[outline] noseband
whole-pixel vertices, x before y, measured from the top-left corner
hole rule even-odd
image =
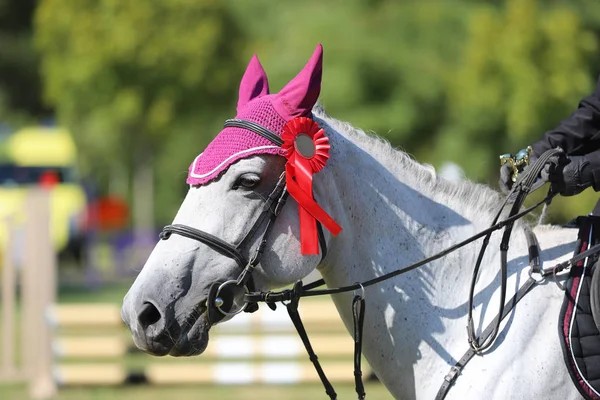
[[[245,295],[243,305],[232,311],[236,288],[245,291],[244,295],[255,291],[255,285],[252,276],[255,267],[259,264],[266,246],[268,235],[276,218],[280,213],[287,199],[286,176],[284,171],[280,176],[277,183],[263,205],[261,213],[252,227],[237,245],[229,243],[218,237],[206,232],[186,225],[176,224],[165,226],[159,236],[161,240],[166,240],[174,233],[190,239],[199,241],[218,253],[234,260],[242,270],[237,279],[214,283],[210,288],[207,300],[207,316],[210,322],[214,324],[222,320],[225,316],[238,314],[243,311],[254,312],[258,309],[258,303],[248,301]],[[237,119],[230,119],[225,122],[224,127],[236,127],[249,130],[267,139],[278,146],[282,147],[283,141],[279,135],[256,123],[249,121]],[[326,244],[321,224],[317,222],[317,228],[322,257],[321,262],[327,254]],[[262,228],[262,233],[258,246],[250,257],[251,252],[249,243]],[[243,249],[248,248],[248,256],[244,256]]]

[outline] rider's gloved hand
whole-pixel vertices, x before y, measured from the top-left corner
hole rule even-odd
[[[558,163],[550,163],[549,166],[542,171],[542,178],[546,180],[552,184],[552,190],[564,196],[572,196],[581,192],[592,185],[594,181],[593,173],[586,156],[573,156],[571,157],[563,157]]]

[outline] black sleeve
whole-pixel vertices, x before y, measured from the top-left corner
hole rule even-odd
[[[539,157],[545,151],[553,148],[560,147],[569,155],[583,155],[598,149],[600,149],[600,78],[593,94],[580,101],[578,109],[568,118],[562,121],[556,128],[545,133],[542,139],[532,145],[535,156]]]
[[[595,191],[600,191],[600,150],[596,150],[584,156],[584,159],[588,161],[589,164],[582,170],[581,175],[581,180],[585,182],[590,182],[592,185]]]

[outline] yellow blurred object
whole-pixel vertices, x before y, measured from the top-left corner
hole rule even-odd
[[[68,131],[61,128],[33,127],[28,127],[20,130],[11,135],[7,141],[7,150],[9,158],[14,161],[17,165],[24,166],[63,167],[72,166],[76,161],[76,147]]]
[[[75,180],[73,172],[77,154],[75,145],[68,131],[62,128],[30,127],[12,133],[6,140],[0,142],[0,153],[4,156],[0,160],[0,254],[5,246],[8,233],[6,218],[11,217],[18,226],[24,219],[24,206],[29,188],[36,186],[43,186],[50,192],[51,206],[51,237],[56,250],[60,251],[65,249],[71,239],[80,234],[81,225],[80,220],[86,210],[86,197],[83,187]]]

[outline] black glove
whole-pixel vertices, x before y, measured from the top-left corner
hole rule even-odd
[[[552,190],[564,196],[572,196],[578,194],[590,186],[594,183],[594,178],[586,156],[574,156],[563,159],[557,163],[551,163],[547,168],[542,171],[542,178],[546,180],[552,184]]]

